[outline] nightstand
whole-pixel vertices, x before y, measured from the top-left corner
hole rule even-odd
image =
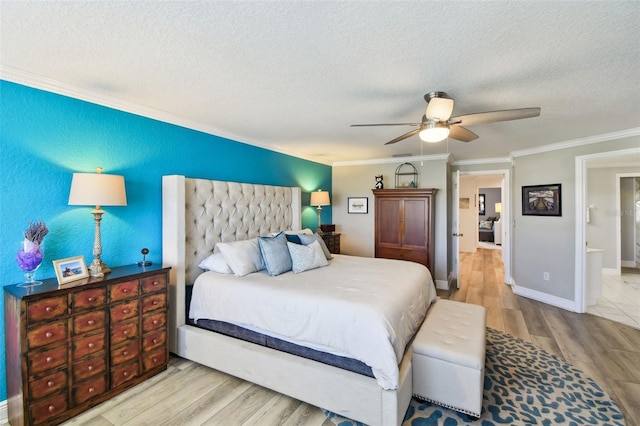
[[[55,278],[44,280],[42,285],[28,288],[9,285],[4,287],[8,407],[9,420],[12,425],[58,424],[108,399],[166,369],[169,356],[167,343],[168,319],[169,268],[159,266],[141,267],[132,265],[114,268],[103,278],[90,277],[60,286]]]
[[[341,233],[325,233],[321,235],[331,254],[340,254],[340,239]]]

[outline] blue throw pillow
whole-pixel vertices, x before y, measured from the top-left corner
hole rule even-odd
[[[327,260],[334,259],[327,247],[322,237],[316,233],[312,235],[308,235],[302,234],[298,235],[302,244],[304,245],[308,245],[316,241],[318,242]]]
[[[298,234],[286,234],[286,237],[287,241],[293,243],[298,244],[302,244],[302,243]]]
[[[259,237],[258,242],[263,261],[269,275],[272,276],[277,276],[292,269],[292,262],[287,245],[287,239],[284,233],[282,232],[273,237]]]

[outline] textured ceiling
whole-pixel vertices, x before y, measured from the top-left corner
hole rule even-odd
[[[385,158],[400,154],[423,155],[451,153],[456,160],[504,157],[515,151],[640,127],[640,1],[435,2],[299,1],[79,2],[4,1],[0,1],[0,76],[8,80],[62,88],[63,92],[132,110],[225,137],[325,163]],[[454,115],[492,110],[541,106],[541,117],[469,127],[481,137],[467,145],[456,140],[424,145],[416,136],[388,147],[383,143],[412,129],[403,127],[350,128],[351,123],[419,122],[425,108],[424,93],[444,90],[455,99]]]

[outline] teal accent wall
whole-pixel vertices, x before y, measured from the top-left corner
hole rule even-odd
[[[303,227],[317,228],[316,210],[308,206],[310,190],[331,188],[331,167],[204,133],[44,91],[0,80],[0,243],[0,282],[4,285],[22,282],[23,276],[15,261],[18,245],[30,220],[43,220],[51,231],[45,239],[45,259],[36,276],[46,278],[56,276],[51,265],[54,260],[83,254],[88,265],[93,257],[94,222],[90,207],[67,206],[72,172],[94,172],[96,167],[102,167],[105,173],[124,175],[129,205],[122,207],[106,207],[101,225],[103,261],[110,266],[132,264],[140,259],[140,248],[149,247],[148,260],[161,263],[162,244],[161,179],[163,175],[180,174],[192,177],[287,186],[301,186],[303,193]],[[0,401],[7,400],[4,341],[4,320],[0,325]],[[323,223],[331,223],[331,207],[322,209]],[[3,313],[5,299],[0,298]]]

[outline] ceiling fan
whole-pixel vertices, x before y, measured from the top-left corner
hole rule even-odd
[[[536,107],[483,112],[451,117],[454,101],[445,92],[435,91],[424,95],[427,107],[421,123],[397,123],[375,124],[354,124],[350,127],[381,126],[417,126],[418,128],[410,131],[386,143],[386,145],[393,144],[418,134],[421,139],[427,142],[438,142],[450,137],[465,142],[469,142],[480,137],[461,125],[472,125],[536,117],[540,115],[540,108]]]

